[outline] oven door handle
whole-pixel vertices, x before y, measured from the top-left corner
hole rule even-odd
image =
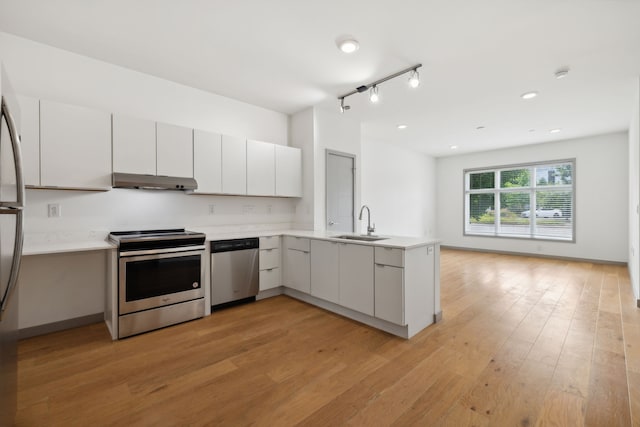
[[[120,257],[151,255],[160,254],[173,253],[193,251],[202,251],[206,249],[205,245],[198,246],[177,247],[161,249],[142,250],[128,251],[124,251],[119,253]]]

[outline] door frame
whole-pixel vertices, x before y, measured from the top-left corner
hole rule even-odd
[[[353,209],[352,214],[352,232],[356,233],[357,228],[355,211],[356,209],[356,154],[348,153],[330,149],[325,149],[325,165],[324,169],[325,177],[325,198],[324,221],[324,228],[326,231],[328,224],[328,173],[329,155],[335,155],[350,158],[352,161],[353,166],[352,171],[352,205]]]

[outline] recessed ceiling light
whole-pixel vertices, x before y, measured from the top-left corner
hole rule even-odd
[[[455,150],[459,147],[456,145],[451,145],[450,148],[451,150]]]
[[[398,124],[397,127],[397,129],[402,130],[406,129],[408,126],[405,124]]]
[[[567,76],[569,72],[569,69],[567,68],[563,68],[556,71],[554,75],[556,79],[561,79]]]
[[[348,36],[348,37],[339,38],[336,42],[339,49],[344,53],[353,53],[359,49],[359,42],[352,37]]]
[[[561,129],[559,128],[554,128],[556,129],[551,129],[549,132],[553,134],[561,132]]]
[[[521,95],[521,98],[526,100],[534,98],[538,96],[538,92],[534,91],[530,91],[532,92],[527,92]]]
[[[535,132],[535,129],[529,129],[528,132]]]

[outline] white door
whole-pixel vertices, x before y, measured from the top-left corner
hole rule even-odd
[[[355,158],[353,155],[327,151],[326,162],[326,227],[327,231],[354,232],[354,180]]]

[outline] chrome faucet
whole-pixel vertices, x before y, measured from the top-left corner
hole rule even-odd
[[[375,222],[372,227],[371,225],[370,216],[370,210],[368,206],[367,205],[363,205],[360,211],[359,216],[359,220],[362,220],[363,216],[363,212],[366,207],[366,209],[368,214],[367,217],[368,215],[367,221],[368,219],[367,228],[367,235],[372,235],[373,232],[375,232]]]

